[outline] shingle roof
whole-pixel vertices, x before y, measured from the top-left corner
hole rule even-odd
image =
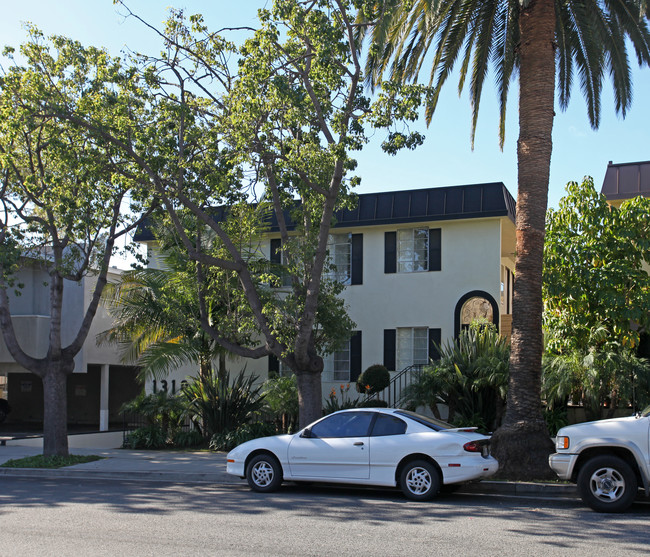
[[[611,201],[629,199],[639,196],[650,197],[650,161],[643,162],[623,163],[614,164],[610,161],[608,165],[601,192]]]

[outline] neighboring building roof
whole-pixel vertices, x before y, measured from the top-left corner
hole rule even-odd
[[[515,217],[515,200],[502,182],[480,184],[440,187],[376,193],[358,195],[358,202],[355,208],[336,211],[336,228],[423,222],[428,221],[450,220],[495,217],[509,217],[514,223]],[[144,242],[154,240],[153,236],[146,223],[136,232],[135,241]],[[215,219],[220,220],[224,217],[226,207],[217,207],[214,212]],[[270,232],[275,232],[279,230],[274,212],[271,216]],[[288,220],[288,211],[285,216]]]
[[[623,163],[614,164],[610,161],[608,165],[601,192],[610,201],[630,199],[639,196],[650,197],[650,161],[643,162]]]

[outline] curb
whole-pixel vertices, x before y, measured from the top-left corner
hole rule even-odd
[[[5,476],[29,478],[61,479],[59,478],[76,479],[138,481],[168,482],[181,483],[204,483],[230,485],[245,484],[238,478],[207,473],[136,471],[115,472],[96,470],[52,469],[22,468],[0,468],[0,477]]]
[[[458,491],[459,493],[476,494],[494,494],[518,496],[538,496],[578,498],[577,487],[573,484],[538,483],[528,482],[487,481],[465,484]]]
[[[0,477],[6,476],[32,478],[58,479],[62,478],[73,479],[110,480],[185,483],[201,483],[218,485],[246,486],[245,480],[225,474],[173,472],[135,471],[112,472],[97,470],[52,469],[20,468],[13,469],[0,467]],[[568,498],[578,498],[576,486],[572,484],[553,484],[526,482],[482,481],[466,484],[459,488],[457,493],[473,495],[534,496]]]

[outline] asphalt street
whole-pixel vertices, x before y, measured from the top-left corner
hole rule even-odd
[[[432,502],[418,503],[406,500],[397,490],[286,485],[272,495],[252,492],[247,486],[200,483],[148,482],[120,480],[0,476],[0,555],[15,557],[47,555],[74,557],[129,555],[163,557],[184,555],[263,556],[276,557],[333,556],[376,557],[402,555],[416,557],[472,555],[497,556],[593,557],[597,555],[647,555],[650,539],[648,524],[650,505],[637,503],[622,515],[603,515],[592,512],[574,498],[550,498],[458,493],[442,495]]]

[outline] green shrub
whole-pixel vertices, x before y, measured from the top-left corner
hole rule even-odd
[[[149,426],[157,426],[164,432],[166,436],[171,436],[180,429],[182,423],[185,418],[185,405],[183,400],[177,395],[171,395],[164,391],[147,395],[143,392],[133,400],[126,403],[121,407],[121,412],[130,412],[135,413],[144,418]]]
[[[386,367],[380,364],[375,364],[370,366],[361,374],[357,380],[356,386],[357,392],[371,395],[379,392],[389,386],[390,382],[390,374]]]
[[[568,418],[566,408],[546,408],[543,413],[550,435],[555,436],[560,429],[568,425]]]
[[[167,447],[167,434],[160,425],[149,425],[137,429],[127,435],[123,444],[123,448],[134,449],[161,449]]]
[[[182,430],[175,433],[172,439],[172,443],[174,447],[181,448],[195,447],[200,446],[204,443],[204,439],[200,431],[196,429],[186,430]]]
[[[263,386],[263,392],[266,404],[268,408],[274,415],[282,432],[288,432],[294,429],[297,422],[299,408],[298,397],[297,382],[296,375],[292,375],[276,377],[266,381]]]
[[[229,451],[240,444],[250,440],[273,435],[276,433],[274,424],[265,422],[256,422],[254,423],[244,424],[236,429],[231,431],[219,433],[214,435],[210,442],[209,449],[216,451]]]
[[[439,404],[445,404],[448,409],[448,422],[461,426],[469,425],[478,426],[487,431],[495,431],[500,425],[504,415],[509,373],[509,359],[510,347],[508,341],[499,335],[495,325],[482,322],[473,322],[468,329],[462,330],[457,338],[441,346],[436,346],[441,358],[424,369],[416,380],[405,388],[402,394],[401,406],[412,409],[422,406],[428,407],[436,418],[440,419]]]

